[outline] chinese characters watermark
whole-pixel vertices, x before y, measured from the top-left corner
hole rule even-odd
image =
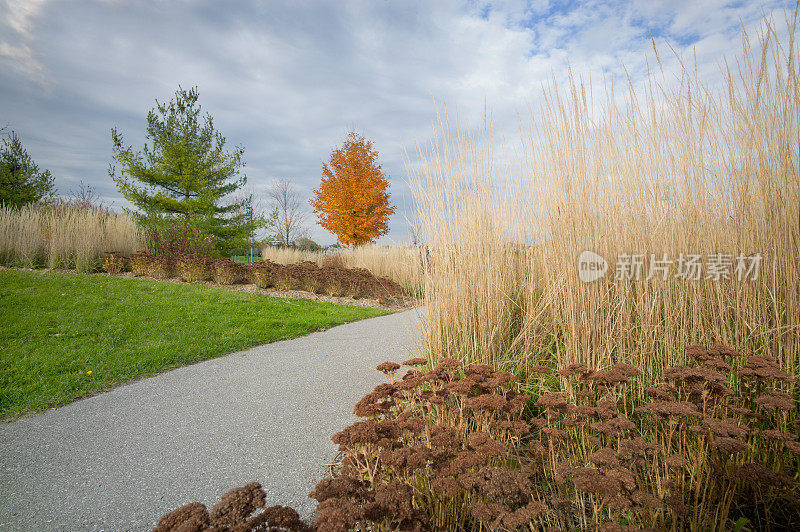
[[[666,280],[670,277],[687,281],[709,280],[716,281],[726,280],[753,281],[758,279],[762,256],[759,252],[752,255],[720,253],[715,253],[704,255],[692,253],[682,253],[673,258],[664,253],[660,254],[630,254],[624,253],[617,256],[614,269],[614,279],[618,281],[630,280],[634,281],[656,279]],[[580,280],[587,283],[595,281],[605,276],[609,269],[609,264],[600,254],[586,250],[578,256],[578,272]]]

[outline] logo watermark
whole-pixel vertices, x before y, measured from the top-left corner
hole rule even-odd
[[[591,251],[586,250],[581,253],[578,258],[578,272],[580,280],[586,283],[592,282],[601,278],[605,275],[608,270],[608,263],[603,257]]]
[[[762,255],[758,253],[752,255],[719,253],[708,254],[682,253],[673,259],[665,253],[648,255],[623,253],[617,256],[614,269],[614,279],[618,281],[625,280],[649,280],[654,278],[664,280],[672,278],[690,281],[708,280],[717,281],[725,280],[754,281],[758,279]],[[587,250],[580,253],[578,260],[578,274],[581,281],[588,283],[603,278],[610,268],[605,258],[595,252]]]

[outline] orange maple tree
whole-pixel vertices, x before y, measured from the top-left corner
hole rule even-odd
[[[388,220],[397,208],[389,204],[388,177],[377,163],[378,152],[373,149],[372,142],[351,130],[342,148],[333,150],[328,164],[323,163],[322,179],[319,188],[313,191],[314,195],[311,203],[322,227],[335,234],[341,243],[360,245],[369,243],[388,232]]]

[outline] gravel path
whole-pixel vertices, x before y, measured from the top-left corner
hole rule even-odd
[[[293,505],[305,518],[312,514],[316,503],[306,496],[325,472],[320,465],[330,461],[337,450],[330,437],[356,419],[352,414],[354,403],[383,380],[374,367],[384,360],[403,361],[415,352],[417,309],[345,325],[297,339],[274,343],[181,368],[15,422],[0,424],[0,530],[150,530],[162,514],[188,502],[199,501],[210,507],[225,490],[258,480],[268,494],[267,504]]]

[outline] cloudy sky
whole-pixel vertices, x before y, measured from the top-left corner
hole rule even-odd
[[[54,174],[59,191],[66,194],[82,181],[95,187],[108,205],[125,207],[106,171],[111,158],[110,128],[117,127],[128,143],[140,148],[144,140],[146,112],[158,101],[170,100],[178,86],[199,88],[200,102],[230,143],[245,146],[246,176],[257,198],[274,179],[291,178],[306,201],[320,181],[322,165],[352,127],[375,142],[384,170],[390,175],[392,200],[399,207],[382,242],[408,242],[407,219],[413,218],[413,206],[403,152],[432,137],[437,102],[444,102],[467,122],[479,119],[486,105],[506,130],[515,128],[517,114],[535,108],[545,82],[566,79],[568,64],[577,75],[599,79],[625,75],[624,64],[634,81],[645,77],[648,54],[652,62],[651,34],[660,49],[696,55],[701,68],[711,71],[724,55],[735,55],[742,26],[756,25],[765,13],[783,21],[783,10],[794,8],[794,1],[743,1],[705,0],[548,2],[346,1],[226,1],[0,0],[0,123],[15,130],[36,162]],[[310,236],[324,245],[336,240],[308,217]]]

